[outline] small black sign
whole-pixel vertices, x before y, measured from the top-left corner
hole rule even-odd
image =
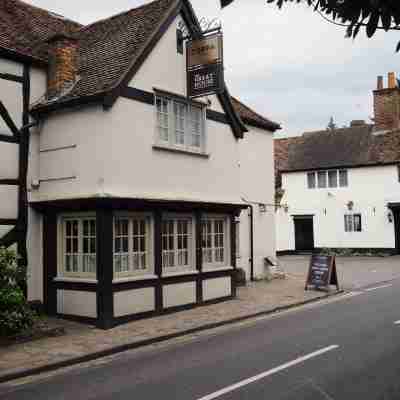
[[[201,97],[209,94],[220,93],[223,89],[223,67],[221,63],[216,64],[206,65],[193,70],[189,70],[187,75],[188,79],[188,94],[190,98]]]
[[[336,263],[335,256],[319,255],[312,255],[311,259],[305,287],[306,291],[310,285],[317,289],[321,288],[328,289],[330,285],[335,285],[339,291],[338,277],[337,279]]]

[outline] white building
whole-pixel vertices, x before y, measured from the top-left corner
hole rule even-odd
[[[0,113],[0,245],[11,246],[15,244],[29,267],[28,298],[42,302],[48,313],[87,320],[105,328],[128,320],[233,298],[236,292],[235,269],[242,266],[248,278],[265,276],[264,257],[275,257],[274,209],[263,205],[274,203],[273,134],[279,125],[259,115],[229,95],[226,87],[222,94],[193,101],[187,101],[185,43],[178,31],[183,28],[193,36],[198,35],[201,28],[190,4],[187,0],[159,0],[85,27],[17,0],[5,0],[0,6],[0,23],[4,35],[0,35]]]
[[[400,252],[400,216],[399,212],[400,198],[400,129],[400,97],[394,74],[389,73],[389,88],[383,88],[382,76],[378,78],[378,86],[374,93],[375,125],[368,125],[360,121],[353,121],[350,127],[326,131],[305,133],[300,137],[275,140],[275,153],[277,176],[277,184],[281,207],[277,209],[276,227],[277,231],[277,252],[288,253],[319,250],[323,248],[396,253]]]

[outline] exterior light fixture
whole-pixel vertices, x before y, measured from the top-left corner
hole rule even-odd
[[[393,222],[393,215],[391,211],[389,211],[387,215],[388,219],[388,222],[391,223]]]
[[[350,212],[353,208],[354,204],[354,202],[352,201],[350,201],[347,203],[347,207]]]
[[[267,212],[267,208],[266,204],[260,203],[257,205],[259,206],[259,210],[261,213],[265,213]]]

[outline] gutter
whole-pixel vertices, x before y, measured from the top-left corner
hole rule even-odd
[[[249,212],[250,222],[250,259],[249,257],[250,265],[250,280],[254,282],[254,208],[252,204],[248,201],[242,197],[242,200],[247,204]]]

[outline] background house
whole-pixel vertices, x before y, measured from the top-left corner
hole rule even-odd
[[[398,203],[400,202],[400,177],[399,173],[400,151],[400,112],[399,90],[394,73],[388,75],[388,87],[384,89],[382,77],[378,77],[378,84],[374,94],[375,125],[369,125],[362,121],[353,121],[348,128],[305,133],[300,137],[275,140],[276,185],[281,194],[281,206],[277,211],[277,248],[279,252],[309,251],[322,248],[348,248],[360,251],[398,252],[400,244],[398,239],[399,229]]]
[[[182,27],[194,37],[199,36],[200,28],[189,1],[180,0],[159,0],[84,27],[63,18],[15,0],[6,0],[0,7],[2,30],[5,34],[0,36],[0,99],[3,103],[0,152],[4,167],[0,172],[0,208],[1,244],[8,246],[17,244],[19,252],[25,252],[29,268],[28,299],[42,301],[48,313],[87,320],[106,328],[130,319],[174,311],[208,302],[234,298],[236,289],[234,275],[237,266],[244,268],[248,277],[263,277],[265,273],[264,258],[275,256],[273,144],[273,133],[280,125],[261,116],[230,95],[226,87],[222,94],[188,102],[186,95],[186,56],[179,31]]]

